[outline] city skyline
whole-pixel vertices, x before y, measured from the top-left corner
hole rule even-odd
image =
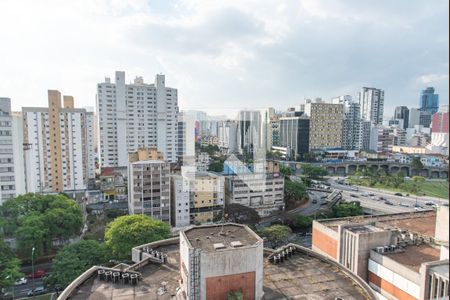
[[[6,2],[0,3],[0,23],[4,29],[14,23],[15,31],[2,31],[1,36],[7,47],[0,48],[0,54],[11,59],[2,60],[2,96],[11,98],[14,111],[18,111],[23,106],[41,106],[45,104],[47,89],[62,89],[75,97],[80,107],[95,106],[95,84],[116,70],[122,70],[129,74],[126,82],[132,81],[136,75],[150,82],[156,72],[166,74],[168,86],[176,86],[179,91],[179,106],[183,109],[200,109],[216,115],[214,109],[222,111],[248,107],[259,108],[274,106],[278,109],[298,105],[306,98],[320,97],[327,101],[336,96],[349,94],[355,99],[362,86],[376,87],[386,91],[385,117],[392,116],[395,106],[417,107],[420,91],[429,86],[434,86],[443,103],[448,102],[448,22],[446,12],[449,4],[444,1],[430,3],[423,1],[410,2],[380,3],[375,6],[357,2],[302,1],[298,3],[264,3],[258,6],[239,3],[223,4],[212,2],[202,6],[194,1],[147,2],[137,1],[124,3],[89,1],[62,5],[49,0],[45,5],[24,1]],[[23,3],[31,9],[19,11]],[[22,88],[23,82],[29,82],[27,88]],[[33,44],[33,53],[26,50]]]

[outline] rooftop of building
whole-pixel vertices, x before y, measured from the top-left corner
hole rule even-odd
[[[424,263],[436,261],[440,260],[440,250],[427,244],[423,244],[421,245],[413,245],[405,247],[403,251],[397,252],[392,252],[384,253],[383,255],[412,270],[419,273],[420,266]]]
[[[131,162],[132,165],[147,164],[163,164],[167,163],[163,160],[141,160],[137,161]]]
[[[435,237],[436,212],[433,210],[429,210],[425,211],[409,212],[371,216],[361,216],[344,218],[319,220],[318,222],[337,232],[339,225],[354,224],[370,224],[375,227],[381,229],[396,229],[405,230],[429,237]]]
[[[252,246],[258,243],[262,243],[262,239],[258,236],[245,225],[235,224],[226,224],[222,225],[213,225],[192,227],[184,231],[183,233],[193,248],[201,249],[209,252],[242,247]]]
[[[337,265],[304,252],[299,251],[280,264],[272,264],[265,258],[264,263],[264,300],[292,299],[302,297],[298,299],[334,299],[339,298],[349,300],[372,299],[367,291],[360,285],[342,268]],[[115,299],[123,300],[134,299],[173,299],[179,290],[179,269],[180,263],[179,242],[175,241],[174,243],[153,249],[164,252],[169,256],[166,264],[162,265],[151,263],[143,266],[138,270],[143,278],[135,286],[127,284],[107,282],[99,279],[95,271],[89,279],[81,283],[69,297],[75,300],[95,300],[100,299],[104,300]]]

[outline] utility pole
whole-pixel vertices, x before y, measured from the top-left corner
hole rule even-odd
[[[32,290],[34,293],[35,284],[34,280],[35,276],[34,265],[34,259],[35,247],[33,247],[32,250]]]

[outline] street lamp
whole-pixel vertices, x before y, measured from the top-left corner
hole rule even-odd
[[[35,247],[33,247],[32,250],[32,291],[33,291],[35,287],[34,282],[35,275],[34,268],[34,259]]]

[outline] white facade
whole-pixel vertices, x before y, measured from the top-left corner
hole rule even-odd
[[[128,153],[133,152],[140,148],[146,148],[155,147],[164,154],[165,159],[170,162],[175,162],[177,158],[177,149],[178,135],[177,126],[178,102],[177,89],[165,87],[165,76],[157,74],[154,84],[146,84],[141,77],[137,77],[132,84],[125,84],[125,72],[117,71],[115,75],[116,83],[111,83],[110,79],[106,77],[105,82],[97,84],[97,114],[99,122],[99,139],[100,159],[102,167],[115,166],[128,166]]]
[[[184,180],[183,176],[179,175],[171,175],[171,194],[172,218],[171,222],[173,227],[178,228],[182,228],[190,225],[190,198],[187,180]]]
[[[223,121],[219,123],[218,128],[219,148],[224,149],[228,153],[232,153],[236,151],[237,151],[237,123],[234,121]]]
[[[416,108],[410,108],[409,111],[409,117],[408,128],[413,128],[420,125],[420,110]]]
[[[9,98],[0,98],[0,205],[6,200],[25,193],[23,158],[23,136],[20,116],[18,117],[11,112],[11,102]]]
[[[53,110],[48,108],[27,107],[23,107],[22,110],[23,125],[24,129],[25,156],[26,192],[46,192],[55,191],[56,181],[61,180],[58,176],[62,177],[62,190],[77,190],[87,188],[88,178],[95,178],[95,151],[93,130],[94,118],[93,113],[88,113],[85,109],[67,108],[58,108],[59,114],[59,127],[54,129],[58,130],[57,139],[53,144],[49,141],[55,137],[51,136],[50,129],[49,112]],[[61,161],[61,165],[57,166],[57,170],[52,168],[52,163],[56,156]],[[52,150],[51,145],[54,145]]]
[[[233,175],[225,176],[225,191],[226,203],[229,204],[235,203],[255,209],[261,217],[270,216],[273,212],[284,210],[285,205],[284,198],[284,177],[273,177],[269,175],[260,176],[260,174],[249,174],[245,175],[241,174],[239,175]]]
[[[144,214],[156,219],[169,223],[170,223],[170,168],[168,163],[160,160],[149,160],[145,161],[136,161],[129,164],[128,169],[128,198],[129,214]]]
[[[364,121],[369,121],[373,124],[378,125],[382,125],[383,120],[384,104],[384,90],[373,88],[367,87],[363,87],[359,95],[359,103],[361,107],[361,116]]]

